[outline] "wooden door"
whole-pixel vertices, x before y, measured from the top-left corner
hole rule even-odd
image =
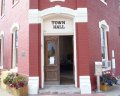
[[[45,72],[45,83],[48,84],[60,84],[60,75],[59,60],[59,37],[57,36],[46,36],[45,39],[45,70],[44,68]]]

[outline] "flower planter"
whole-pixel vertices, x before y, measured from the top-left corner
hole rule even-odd
[[[28,89],[27,82],[28,82],[26,77],[23,76],[17,73],[9,73],[3,81],[5,85],[6,83],[6,90],[11,93],[15,96],[28,96]]]
[[[6,88],[8,92],[9,92],[15,96],[28,96],[28,87],[26,86],[22,87],[18,89],[8,86]]]
[[[101,83],[100,88],[100,90],[105,91],[111,90],[112,88],[112,86],[106,85],[102,85]]]

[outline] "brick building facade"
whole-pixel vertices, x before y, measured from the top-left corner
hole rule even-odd
[[[33,82],[35,86],[39,85],[39,88],[43,88],[45,85],[50,84],[52,85],[57,84],[69,84],[73,84],[77,87],[80,87],[80,78],[86,76],[91,82],[91,88],[94,89],[96,88],[95,65],[95,61],[99,61],[103,62],[103,71],[114,70],[114,74],[119,77],[120,73],[119,71],[120,59],[120,22],[118,6],[119,6],[119,0],[12,0],[1,0],[0,5],[1,16],[0,19],[0,41],[1,45],[0,58],[1,56],[0,63],[0,68],[8,69],[14,71],[21,73],[29,77],[29,83]],[[109,65],[110,61],[112,62],[112,70]],[[67,81],[69,74],[71,79]]]

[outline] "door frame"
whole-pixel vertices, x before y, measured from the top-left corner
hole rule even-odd
[[[77,55],[76,40],[76,27],[75,18],[70,18],[73,19],[73,29],[74,29],[73,33],[69,33],[68,31],[67,35],[65,32],[65,34],[63,33],[59,34],[61,33],[56,34],[58,33],[46,34],[44,34],[44,30],[43,26],[44,22],[43,21],[43,17],[41,20],[41,67],[40,65],[41,73],[41,88],[44,88],[45,84],[44,71],[44,36],[57,36],[55,35],[61,36],[72,35],[73,37],[73,53],[74,59],[73,57],[74,62],[73,60],[74,65],[73,63],[74,67],[74,72],[75,86],[77,89],[78,85],[77,87],[78,82],[77,78],[78,80],[77,67]]]

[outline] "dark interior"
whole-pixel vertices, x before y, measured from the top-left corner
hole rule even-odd
[[[70,84],[73,84],[74,83],[73,68],[73,41],[72,36],[61,36],[59,37],[60,47],[60,84],[68,84],[66,85]]]

